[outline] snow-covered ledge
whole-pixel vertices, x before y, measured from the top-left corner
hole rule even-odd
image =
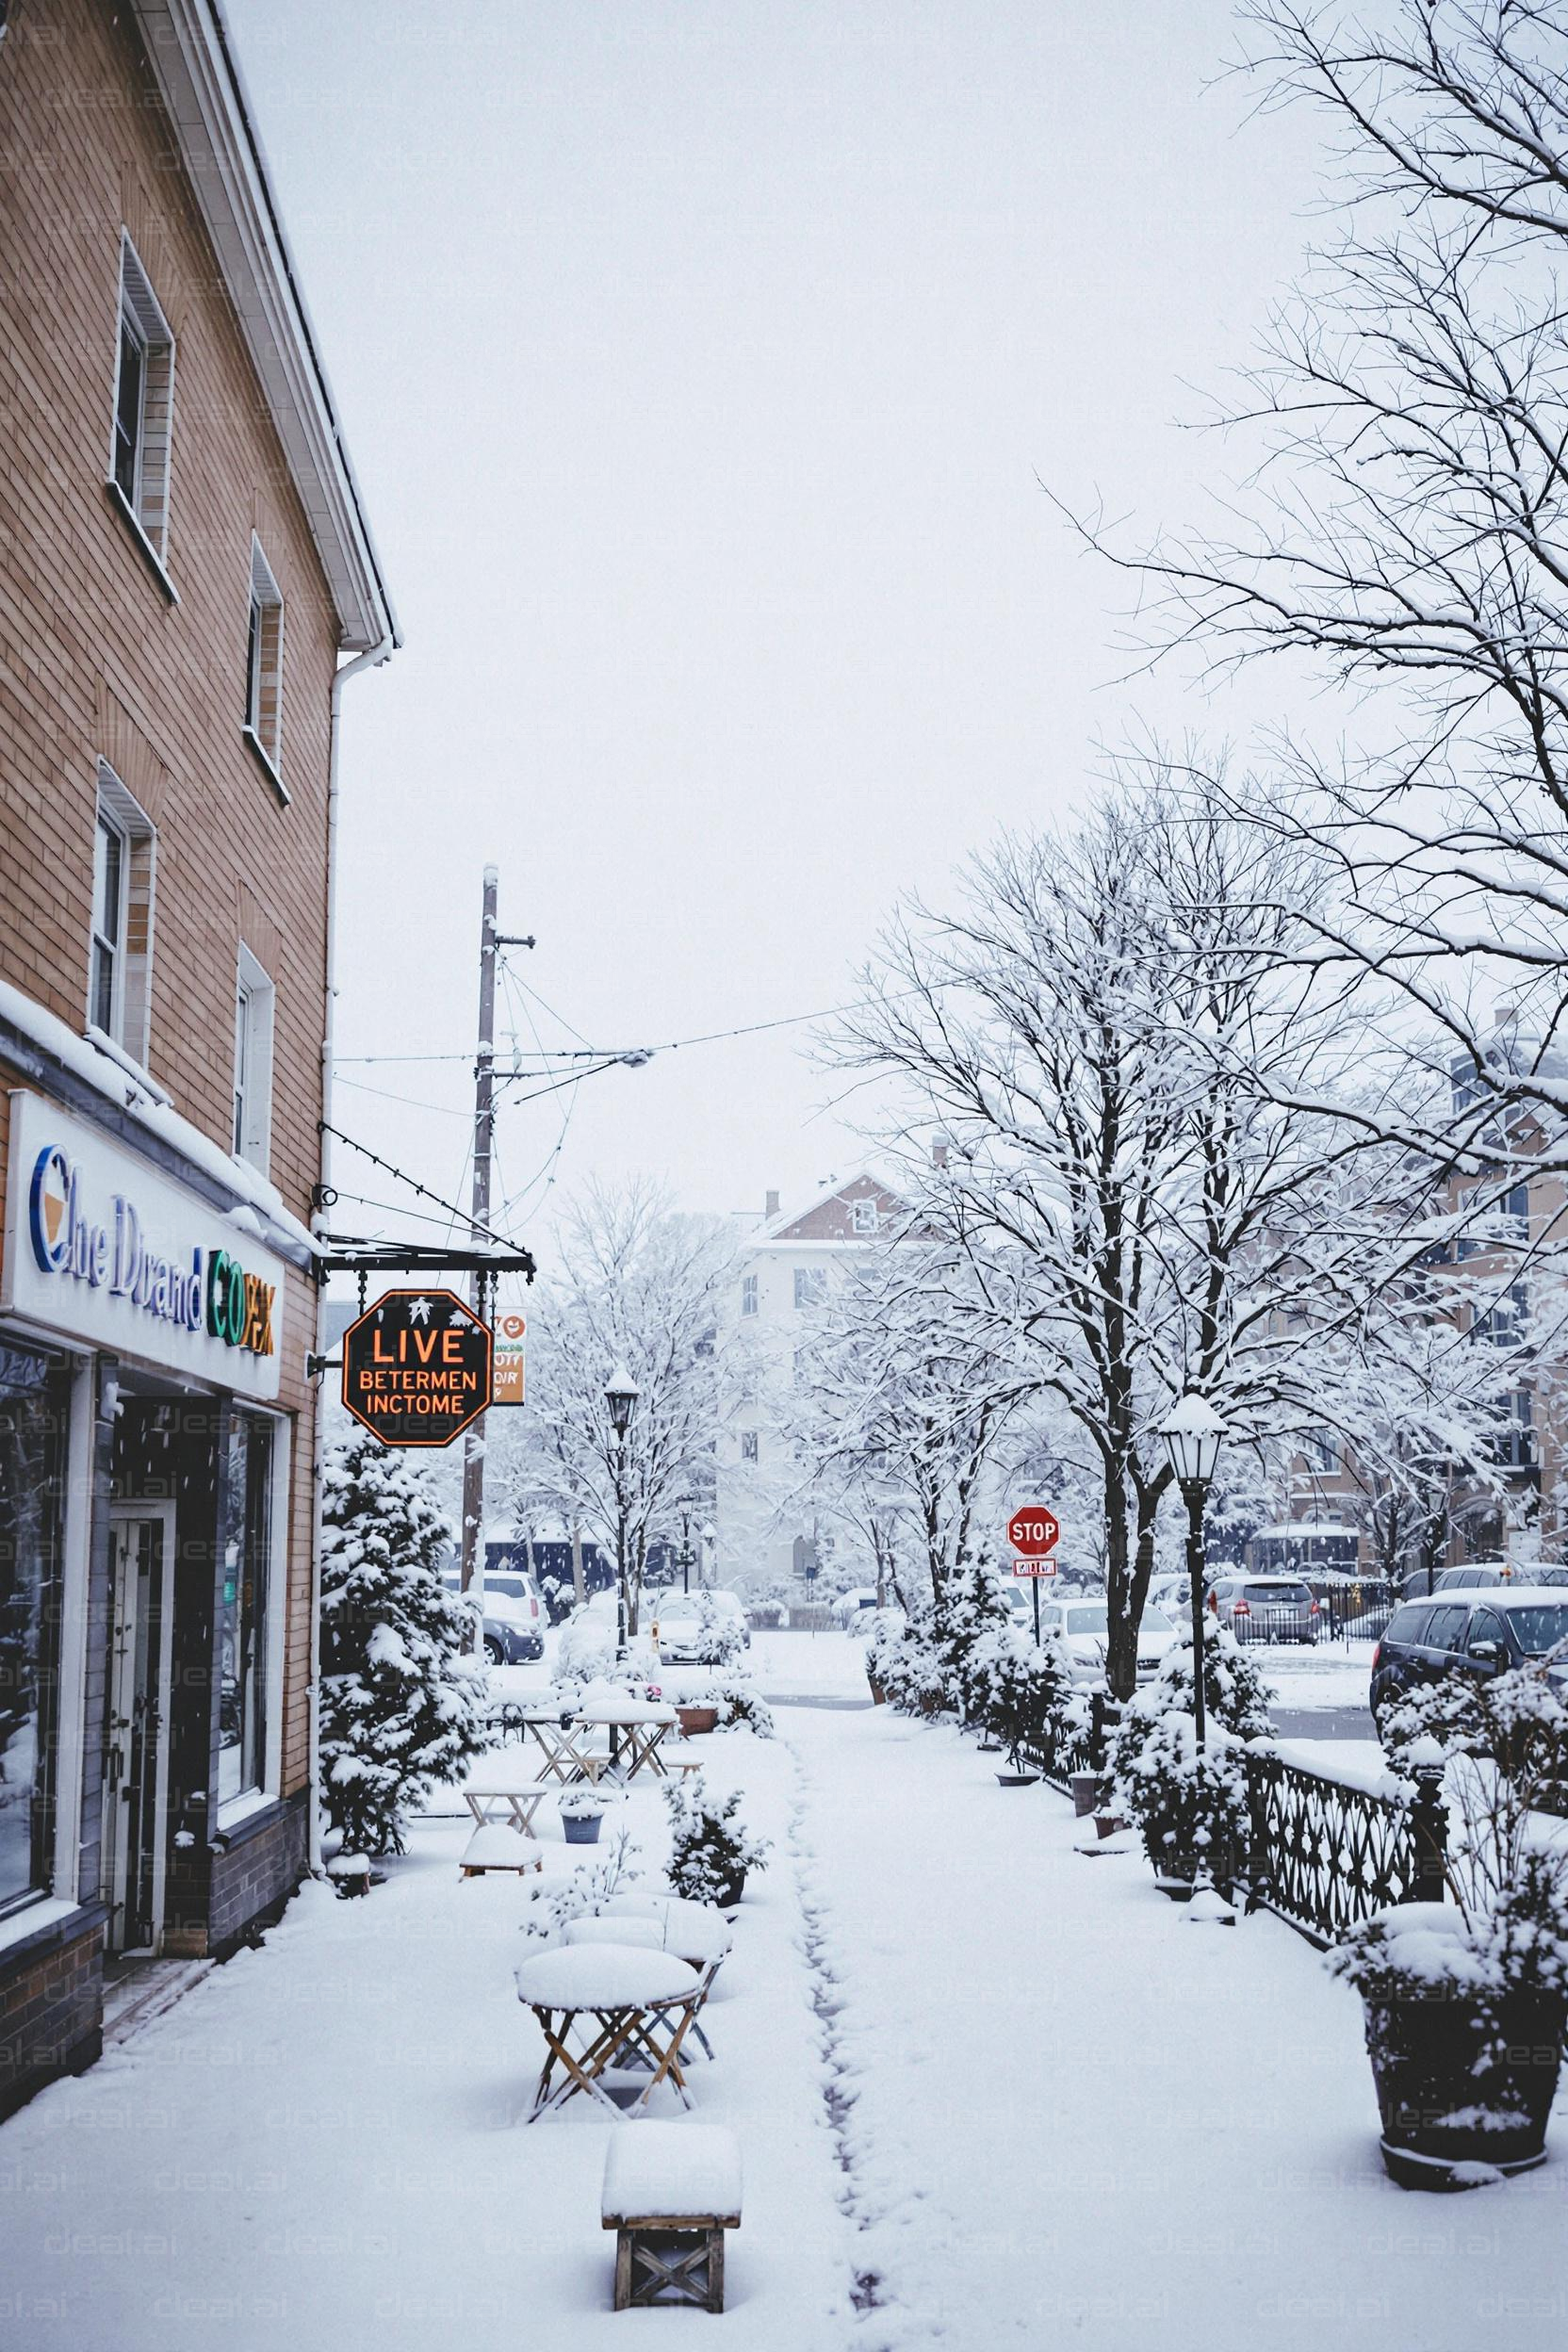
[[[83,1906],[68,1898],[48,1897],[27,1904],[0,1921],[0,1952],[25,1941],[68,1918]]]
[[[29,1075],[98,1120],[227,1214],[248,1209],[259,1222],[260,1237],[291,1264],[307,1268],[321,1252],[314,1234],[289,1211],[272,1184],[247,1163],[235,1157],[181,1116],[159,1086],[117,1050],[112,1054],[90,1034],[82,1036],[12,985],[0,980],[0,1051]]]

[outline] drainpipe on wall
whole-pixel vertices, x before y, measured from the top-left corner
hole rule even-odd
[[[322,1121],[331,1122],[335,995],[339,726],[342,686],[365,668],[383,666],[401,641],[391,632],[377,645],[335,669],[331,687],[327,826],[326,957],[321,1080]],[[309,1712],[308,1726],[309,1817],[308,1867],[313,1875],[320,1876],[322,1834],[319,1779],[320,1578],[327,1376],[323,1373],[317,1392],[313,1436],[313,1495],[310,1578]],[[315,1349],[321,1357],[329,1353],[327,1325],[328,1295],[325,1283],[318,1288]],[[319,1138],[318,1180],[324,1196],[331,1184],[332,1138],[324,1130]]]

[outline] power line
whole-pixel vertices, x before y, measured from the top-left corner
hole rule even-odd
[[[706,1043],[723,1041],[804,1024],[866,1009],[865,1004],[850,1004],[736,1026],[725,1030],[659,1042],[654,1044],[612,1049],[539,1049],[537,1058],[550,1060],[599,1058],[608,1066],[635,1055],[647,1056],[661,1053],[669,1053]],[[337,1057],[344,1064],[368,1065],[374,1063],[472,1063],[472,1054],[446,1054],[419,1055],[368,1055]],[[525,1074],[514,1070],[511,1076]]]

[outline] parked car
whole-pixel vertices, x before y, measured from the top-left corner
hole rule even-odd
[[[483,1646],[492,1665],[540,1659],[544,1650],[543,1633],[548,1621],[547,1607],[532,1576],[510,1568],[485,1574],[484,1582]],[[459,1570],[449,1570],[443,1579],[448,1591],[457,1594],[461,1590]]]
[[[1321,1609],[1308,1583],[1301,1577],[1283,1576],[1248,1576],[1237,1574],[1217,1577],[1209,1588],[1206,1606],[1241,1642],[1316,1642],[1320,1626]]]
[[[1331,1638],[1342,1633],[1359,1638],[1375,1639],[1383,1632],[1399,1599],[1392,1584],[1384,1578],[1331,1573],[1306,1573],[1302,1579],[1319,1604],[1323,1632]]]
[[[1568,1593],[1561,1585],[1533,1585],[1466,1597],[1462,1591],[1423,1601],[1405,1603],[1395,1612],[1373,1658],[1368,1702],[1379,1728],[1388,1707],[1415,1688],[1453,1674],[1490,1674],[1514,1668],[1568,1643]],[[1561,1663],[1551,1670],[1554,1682],[1568,1694],[1568,1648]]]
[[[751,1636],[745,1610],[737,1594],[725,1589],[704,1589],[688,1592],[660,1592],[645,1596],[644,1614],[652,1625],[661,1658],[665,1663],[696,1663],[701,1642],[700,1627],[703,1604],[710,1601],[720,1615],[736,1623],[744,1647],[750,1648]]]
[[[1040,1616],[1042,1638],[1051,1633],[1060,1634],[1067,1650],[1070,1671],[1075,1679],[1098,1682],[1103,1674],[1108,1641],[1107,1603],[1068,1596],[1041,1605]],[[1176,1628],[1161,1610],[1146,1606],[1139,1630],[1136,1672],[1140,1683],[1152,1678],[1176,1637]]]
[[[1494,1589],[1509,1580],[1509,1572],[1502,1565],[1471,1564],[1443,1570],[1432,1582],[1431,1596],[1450,1592]]]

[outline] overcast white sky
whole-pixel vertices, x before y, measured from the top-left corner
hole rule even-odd
[[[954,867],[1000,826],[1050,825],[1086,788],[1102,744],[1143,723],[1235,735],[1249,710],[1200,699],[1178,675],[1117,686],[1123,585],[1076,550],[1035,482],[1155,526],[1191,520],[1224,452],[1180,425],[1239,362],[1300,257],[1317,165],[1309,121],[1247,118],[1256,90],[1217,75],[1234,42],[1229,0],[460,0],[418,10],[364,0],[228,0],[256,112],[408,644],[393,663],[345,692],[340,1043],[346,1054],[471,1054],[482,865],[500,866],[502,927],[539,935],[518,972],[592,1044],[659,1043],[841,1003],[887,906],[907,886],[939,896]],[[517,1230],[540,1242],[556,1190],[645,1168],[695,1209],[759,1207],[769,1184],[796,1199],[860,1157],[792,1031],[686,1050],[501,1113],[501,1193],[538,1178]],[[463,1178],[471,1075],[463,1063],[344,1068],[430,1110],[343,1087],[341,1121],[448,1194]],[[396,1197],[339,1151],[343,1187]],[[345,1200],[346,1230],[389,1223]],[[1255,716],[1276,688],[1261,678],[1246,690]],[[536,1008],[546,1044],[573,1040]]]

